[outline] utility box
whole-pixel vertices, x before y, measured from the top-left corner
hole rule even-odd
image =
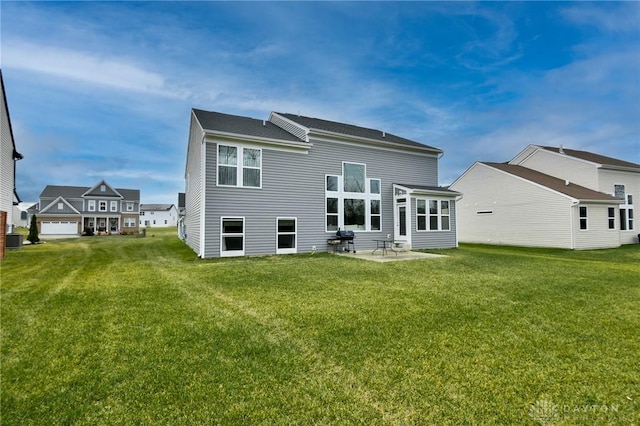
[[[12,249],[17,250],[22,248],[23,244],[23,235],[14,233],[12,234],[7,234],[6,237],[6,248],[8,249]]]

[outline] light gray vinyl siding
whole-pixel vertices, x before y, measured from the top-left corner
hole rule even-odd
[[[283,151],[262,147],[262,189],[216,187],[216,162],[217,144],[208,141],[206,148],[206,243],[204,257],[220,257],[220,217],[245,217],[245,255],[276,253],[276,217],[297,217],[297,228],[298,253],[311,252],[313,245],[320,251],[327,251],[326,239],[335,234],[325,232],[325,174],[342,175],[342,161],[366,164],[367,178],[381,179],[382,203],[382,230],[378,232],[356,232],[355,244],[358,250],[375,248],[374,238],[382,238],[388,234],[393,234],[393,209],[392,184],[398,182],[437,186],[437,157],[333,142],[312,140],[313,146],[307,154]]]
[[[185,216],[184,220],[186,231],[186,243],[190,247],[200,256],[201,238],[201,204],[203,187],[203,183],[201,178],[202,172],[202,152],[201,154],[203,131],[192,113],[187,156],[187,163],[185,171],[186,186],[185,191]]]
[[[419,197],[422,199],[430,199],[445,200],[449,201],[450,213],[450,231],[417,231],[417,222],[416,215],[417,203],[416,198],[411,198],[411,233],[412,231],[411,242],[412,248],[416,249],[423,248],[452,248],[457,246],[456,231],[456,203],[454,198],[424,197]]]

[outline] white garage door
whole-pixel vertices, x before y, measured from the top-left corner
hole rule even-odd
[[[41,224],[41,234],[54,235],[76,235],[78,232],[78,223],[69,221],[43,221]]]

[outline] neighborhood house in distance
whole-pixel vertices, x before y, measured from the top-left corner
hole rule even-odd
[[[439,149],[378,130],[298,115],[272,112],[268,120],[264,120],[194,109],[191,118],[185,175],[185,208],[180,231],[187,244],[202,258],[268,254],[300,253],[329,250],[328,240],[334,239],[338,230],[355,232],[354,246],[358,250],[376,248],[377,240],[391,239],[398,246],[409,248],[439,248],[456,247],[456,198],[461,194],[438,186],[438,160],[443,152]]]
[[[92,187],[64,186],[47,185],[39,197],[40,210],[37,214],[37,222],[40,235],[44,237],[53,235],[58,236],[78,236],[89,231],[96,234],[137,234],[139,229],[139,221],[140,193],[139,189],[126,189],[114,188],[103,180]]]
[[[449,187],[463,194],[457,210],[459,238],[461,242],[580,249],[610,248],[638,242],[638,234],[633,207],[640,199],[640,165],[633,163],[589,152],[556,147],[530,145],[508,163],[476,162]]]
[[[173,227],[177,226],[178,220],[178,210],[174,204],[140,204],[140,227]]]

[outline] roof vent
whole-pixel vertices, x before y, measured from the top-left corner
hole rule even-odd
[[[565,180],[565,185],[568,186],[570,185],[570,181],[569,180]]]
[[[382,131],[382,137],[385,138],[386,138],[386,132],[384,131]]]
[[[263,126],[266,126],[266,120],[262,120],[263,122]]]
[[[564,151],[564,146],[562,145],[560,145],[559,149],[559,153],[562,154],[566,153]]]

